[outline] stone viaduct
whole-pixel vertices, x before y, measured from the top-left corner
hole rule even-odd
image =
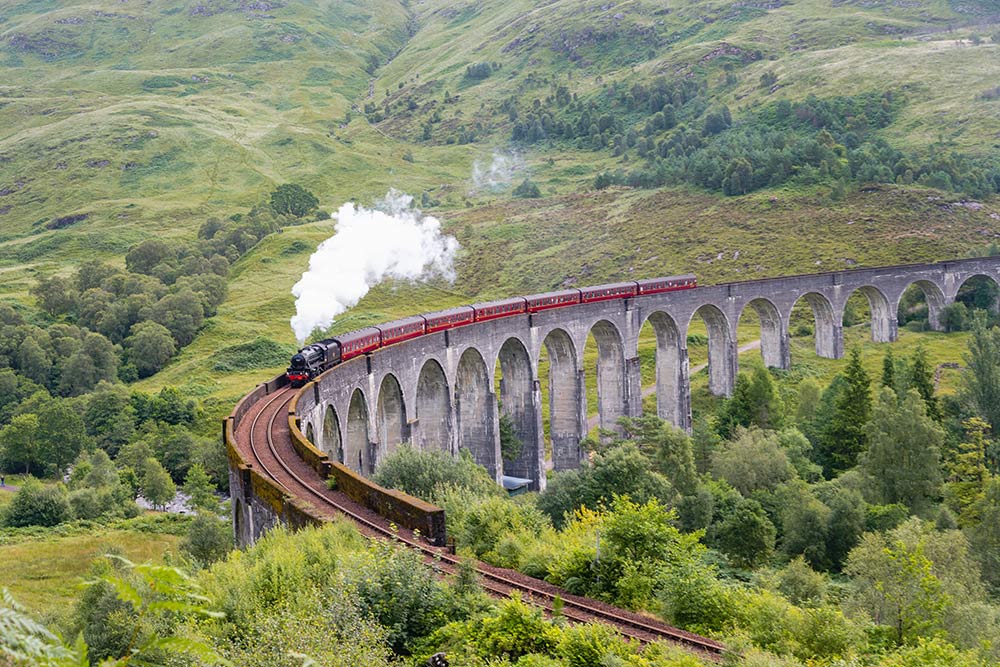
[[[889,343],[897,338],[897,308],[904,291],[913,284],[922,290],[928,307],[930,327],[939,330],[941,309],[954,300],[962,284],[978,275],[1000,283],[1000,258],[975,258],[935,263],[861,269],[723,284],[655,295],[577,305],[469,325],[413,339],[340,364],[322,375],[299,399],[296,410],[304,434],[320,449],[366,476],[401,443],[453,453],[465,448],[496,477],[505,474],[534,480],[532,488],[544,488],[546,467],[539,363],[543,348],[547,350],[551,467],[557,470],[577,467],[583,457],[579,444],[587,432],[586,372],[596,371],[600,426],[612,429],[619,417],[642,414],[639,350],[639,332],[648,320],[655,332],[657,414],[684,429],[691,426],[687,333],[692,321],[700,317],[707,327],[709,388],[714,395],[730,395],[738,370],[736,326],[749,308],[759,317],[762,360],[768,367],[790,368],[789,322],[793,307],[802,299],[812,309],[817,355],[837,359],[844,355],[842,320],[847,299],[857,291],[865,296],[870,307],[872,340]],[[499,411],[508,414],[524,447],[517,461],[502,462],[499,444]],[[599,353],[595,369],[584,369],[584,346],[592,333]],[[499,397],[495,390],[499,365]]]

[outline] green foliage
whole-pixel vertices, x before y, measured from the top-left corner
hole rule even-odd
[[[720,632],[732,623],[736,614],[738,602],[730,589],[718,579],[710,568],[694,563],[681,563],[666,570],[663,577],[659,599],[666,621],[695,632],[708,633]]]
[[[794,477],[795,472],[784,449],[780,445],[779,434],[773,431],[766,431],[756,428],[746,429],[738,426],[732,440],[723,442],[712,458],[712,471],[715,476],[725,480],[744,496],[748,497],[757,490],[772,490],[782,483]]]
[[[456,545],[491,563],[503,567],[519,568],[525,556],[523,549],[525,543],[534,539],[550,524],[547,517],[531,504],[510,502],[501,494],[477,495],[464,488],[442,488],[437,500],[446,511],[448,533],[455,539]]]
[[[986,435],[989,425],[977,417],[972,417],[961,423],[966,435],[965,441],[960,443],[949,461],[944,496],[946,504],[957,516],[958,524],[964,527],[974,525],[979,519],[975,513],[976,504],[983,498],[990,476],[986,463],[987,440]]]
[[[199,563],[208,565],[223,558],[233,547],[233,532],[229,521],[221,518],[211,511],[200,511],[190,525],[185,539],[182,543],[181,548]]]
[[[804,606],[812,606],[822,603],[825,599],[828,587],[826,577],[821,573],[817,572],[810,567],[803,556],[799,555],[790,561],[783,569],[778,572],[777,581],[777,589],[794,604]]]
[[[870,385],[870,378],[862,363],[860,347],[855,347],[851,351],[847,367],[844,373],[845,382],[842,389],[834,397],[832,410],[820,440],[818,454],[825,473],[829,476],[835,472],[842,471],[854,466],[860,453],[864,451],[867,445],[867,436],[865,426],[869,420],[872,403]]]
[[[826,550],[826,542],[830,526],[831,512],[830,508],[816,498],[808,487],[799,480],[785,485],[780,496],[782,536],[781,547],[784,553],[791,558],[801,554],[815,569],[826,570],[830,565]]]
[[[137,370],[140,378],[149,376],[160,370],[174,355],[177,348],[170,330],[164,326],[154,321],[145,321],[133,325],[130,331],[131,335],[124,340],[123,344],[127,352],[127,358]]]
[[[922,345],[918,345],[912,355],[909,365],[908,388],[916,390],[924,401],[927,415],[940,422],[941,417],[934,386],[934,370],[929,361],[926,350]]]
[[[162,508],[176,496],[176,486],[167,471],[156,458],[148,457],[143,461],[139,470],[141,488],[143,495],[154,507],[158,506]]]
[[[277,187],[270,195],[270,205],[273,212],[279,215],[289,215],[300,218],[315,210],[319,206],[319,201],[314,194],[297,184],[284,184]]]
[[[493,64],[486,62],[476,63],[467,66],[465,72],[466,78],[474,80],[482,80],[489,77],[493,71]]]
[[[502,459],[507,462],[512,462],[517,460],[520,456],[523,449],[523,443],[517,436],[513,421],[509,414],[503,413],[499,419],[499,430],[501,453]]]
[[[981,565],[984,578],[994,591],[1000,591],[1000,478],[992,477],[982,496],[972,508],[979,518],[979,523],[970,529],[970,538],[975,554]]]
[[[341,572],[346,584],[356,598],[359,611],[365,616],[369,615],[389,632],[387,640],[395,652],[403,651],[415,640],[428,634],[446,620],[447,602],[442,589],[423,569],[421,557],[417,552],[386,541],[377,541]]]
[[[219,502],[215,494],[215,488],[201,463],[195,463],[189,468],[184,480],[183,491],[189,497],[188,506],[193,509],[214,511],[218,509]]]
[[[940,450],[943,440],[943,432],[927,415],[919,394],[912,389],[900,404],[891,388],[883,387],[874,408],[868,430],[868,450],[862,454],[859,467],[865,477],[865,488],[874,502],[885,504],[902,503],[915,512],[925,510],[938,495],[941,483]]]
[[[4,523],[11,527],[34,526],[54,526],[71,519],[73,514],[66,489],[62,484],[45,485],[33,478],[28,478],[19,489],[4,513]]]
[[[968,352],[963,356],[967,370],[961,377],[963,395],[975,413],[987,421],[995,432],[1000,428],[1000,327],[988,328],[986,318],[980,312],[973,320],[972,334],[968,342]]]
[[[747,500],[738,504],[735,508],[716,529],[715,541],[718,546],[730,559],[737,566],[750,569],[766,563],[774,551],[776,534],[776,530],[758,502],[751,500]]]
[[[958,531],[938,532],[914,518],[888,533],[866,533],[856,548],[849,555],[845,571],[853,577],[851,604],[869,614],[877,624],[890,628],[893,640],[898,643],[914,643],[918,637],[930,637],[943,630],[954,631],[955,610],[983,598],[982,584],[967,541]]]
[[[661,474],[650,470],[650,463],[635,443],[627,442],[603,452],[595,452],[591,460],[583,463],[579,469],[556,472],[550,478],[546,491],[538,499],[538,507],[548,515],[556,526],[562,525],[566,516],[579,507],[595,509],[610,504],[615,495],[626,495],[640,503],[655,499],[666,501],[674,496],[675,492],[669,481]]]
[[[600,664],[614,664],[628,657],[631,652],[614,630],[603,624],[593,623],[568,627],[562,631],[562,637],[558,647],[558,654],[568,667],[587,667]]]
[[[4,470],[10,472],[22,469],[26,474],[30,474],[33,465],[37,470],[44,465],[44,461],[41,457],[41,450],[38,440],[39,421],[37,415],[28,413],[14,416],[10,423],[0,429],[0,461]]]
[[[442,451],[422,451],[404,444],[379,465],[372,480],[384,487],[397,489],[428,501],[433,501],[443,488],[451,487],[468,491],[471,495],[484,496],[500,496],[504,492],[483,467],[476,464],[468,453],[464,451],[458,458]]]
[[[513,197],[524,199],[529,198],[537,198],[541,197],[541,192],[536,184],[527,178],[512,190]]]
[[[638,153],[647,163],[631,171],[604,172],[594,184],[599,189],[611,184],[651,187],[689,183],[730,195],[737,195],[794,181],[806,185],[825,179],[841,185],[845,182],[914,183],[981,196],[996,191],[998,167],[996,161],[978,159],[956,152],[903,153],[889,145],[876,131],[891,123],[901,103],[892,93],[867,93],[851,97],[815,98],[776,104],[733,121],[727,107],[705,110],[699,92],[685,104],[691,122],[661,135],[665,123],[654,117],[645,124]],[[544,141],[551,133],[532,131],[531,119],[515,126],[514,140]],[[572,123],[563,124],[542,121],[541,127],[550,126],[556,133],[576,135]],[[576,127],[586,123],[582,115]]]
[[[942,307],[939,317],[939,322],[946,332],[952,332],[963,331],[967,329],[969,325],[969,314],[968,309],[964,303],[957,301]]]
[[[897,652],[884,656],[877,667],[986,667],[987,663],[972,651],[961,651],[942,638],[929,638],[919,637],[912,646],[903,647]]]
[[[693,447],[691,439],[686,432],[661,419],[649,415],[636,418],[623,418],[619,421],[625,432],[626,439],[634,441],[656,471],[665,476],[677,491],[683,494],[694,493],[698,483],[693,453]],[[620,446],[622,442],[617,440],[609,444],[609,448]]]

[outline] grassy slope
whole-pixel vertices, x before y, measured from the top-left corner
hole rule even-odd
[[[88,573],[92,560],[106,553],[117,553],[137,563],[148,562],[162,563],[166,553],[177,550],[181,539],[176,535],[115,528],[99,528],[87,530],[71,531],[67,534],[52,533],[37,539],[5,540],[0,546],[0,562],[5,563],[0,575],[0,588],[8,588],[17,601],[36,613],[54,619],[65,619],[72,611],[73,606],[79,595],[79,587]]]
[[[246,208],[278,183],[292,179],[313,189],[328,210],[348,199],[369,202],[392,185],[414,193],[428,189],[442,204],[436,211],[463,246],[456,285],[383,285],[334,326],[336,330],[486,297],[617,279],[693,270],[704,283],[961,255],[991,240],[1000,228],[1000,208],[994,201],[978,212],[914,187],[855,193],[839,204],[830,202],[824,188],[778,190],[732,199],[690,190],[584,192],[597,172],[621,164],[608,153],[561,148],[525,154],[526,169],[547,196],[541,201],[513,201],[506,192],[474,191],[469,178],[472,164],[505,147],[510,127],[495,107],[510,95],[526,103],[549,94],[557,82],[585,96],[610,81],[703,74],[710,80],[713,101],[728,103],[735,112],[779,99],[904,87],[907,104],[886,135],[900,146],[919,147],[942,135],[972,153],[992,150],[1000,133],[999,103],[975,99],[1000,76],[997,44],[970,45],[966,37],[996,32],[996,12],[987,1],[903,3],[800,0],[770,10],[738,8],[723,0],[618,4],[557,0],[540,7],[528,0],[465,2],[291,2],[266,12],[242,10],[239,1],[215,0],[200,14],[178,0],[146,5],[99,0],[87,3],[17,2],[0,9],[0,193],[0,268],[0,297],[22,299],[37,272],[66,271],[76,262],[96,254],[118,262],[126,246],[151,234],[190,238],[203,218]],[[313,247],[333,230],[330,223],[311,223],[270,238],[235,266],[229,299],[193,345],[143,388],[176,383],[222,410],[254,383],[278,368],[232,374],[213,370],[211,356],[218,349],[259,335],[290,344],[291,287],[307,264],[309,252],[289,252],[295,240]],[[488,129],[484,141],[465,145],[418,141],[420,123],[435,108],[445,129],[481,120]],[[368,102],[367,60],[373,56],[382,64],[373,81],[374,102],[415,98],[416,112],[398,110],[375,127],[349,108]],[[489,61],[503,65],[489,80],[474,84],[462,76],[468,63]],[[43,229],[46,219],[86,212],[90,218],[58,232]],[[714,57],[728,47],[762,51],[762,61]],[[779,75],[774,91],[756,85],[765,70]],[[735,65],[736,84],[724,84],[723,61]],[[460,98],[449,105],[440,104],[446,90]]]

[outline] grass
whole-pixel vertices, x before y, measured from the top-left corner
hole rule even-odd
[[[64,620],[72,611],[73,606],[79,595],[79,587],[86,577],[92,560],[110,551],[118,553],[135,562],[148,562],[163,563],[171,552],[176,552],[181,538],[174,534],[127,528],[97,528],[82,531],[68,530],[61,536],[58,528],[39,537],[14,539],[6,538],[0,545],[0,562],[4,563],[0,576],[0,588],[6,587],[18,601],[34,613],[49,620]]]

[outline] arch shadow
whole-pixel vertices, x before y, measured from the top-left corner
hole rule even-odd
[[[406,409],[401,388],[397,378],[389,372],[383,378],[380,384],[376,406],[376,420],[380,453],[379,460],[383,460],[395,452],[399,444],[409,439],[409,426],[407,422]]]
[[[429,359],[424,364],[418,376],[416,395],[416,423],[415,444],[423,451],[438,450],[448,452],[452,452],[451,437],[451,401],[447,379],[441,366],[435,359]]]
[[[367,401],[361,389],[354,389],[349,405],[344,452],[344,463],[351,469],[364,475],[371,474],[370,443]]]

